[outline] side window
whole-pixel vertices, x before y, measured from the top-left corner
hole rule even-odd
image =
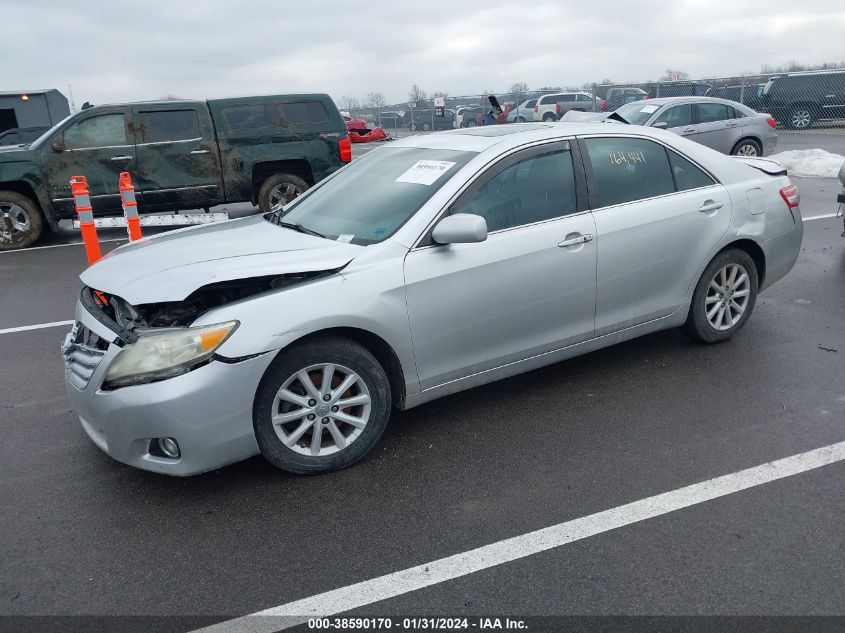
[[[672,171],[675,181],[677,191],[683,191],[712,185],[714,182],[712,178],[698,167],[685,158],[673,151],[667,150]]]
[[[186,110],[158,111],[139,112],[141,126],[142,142],[147,143],[195,139],[201,137],[197,112],[193,109]]]
[[[125,114],[113,113],[96,116],[85,119],[68,128],[64,133],[65,145],[67,149],[77,149],[127,145],[126,124]]]
[[[682,105],[671,107],[661,114],[654,123],[663,122],[667,123],[667,128],[671,128],[687,126],[693,123],[692,104],[682,104]]]
[[[470,213],[484,217],[490,232],[563,216],[577,211],[572,157],[569,150],[555,150],[529,157],[513,164],[496,174],[479,187],[467,193],[452,206],[450,213]]]
[[[592,138],[585,141],[597,189],[594,206],[598,208],[673,193],[675,189],[673,178],[666,152],[662,146],[649,140],[632,138]]]
[[[246,105],[227,106],[223,110],[223,115],[229,127],[233,129],[252,127],[263,127],[270,126],[274,124],[265,104],[250,104]]]
[[[283,103],[277,105],[277,110],[280,119],[290,124],[324,123],[328,121],[328,115],[323,103],[319,101],[301,102]]]
[[[726,120],[729,118],[728,108],[726,105],[718,103],[698,103],[699,123],[703,124],[708,123]]]

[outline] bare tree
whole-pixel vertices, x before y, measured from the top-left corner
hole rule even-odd
[[[364,107],[373,108],[375,109],[382,108],[386,105],[386,98],[384,94],[379,92],[370,92],[365,96],[364,101]]]
[[[448,97],[448,93],[444,91],[435,91],[431,93],[430,97],[433,98],[444,98],[444,99]]]
[[[690,75],[683,71],[671,69],[666,69],[664,75],[660,77],[658,81],[679,81],[686,80],[690,79]]]
[[[529,91],[529,85],[525,82],[515,82],[510,86],[509,91],[514,97],[517,102],[521,102],[527,95]]]
[[[341,96],[338,102],[339,109],[350,112],[354,110],[360,109],[360,103],[358,99],[354,97],[348,96]]]
[[[426,100],[427,96],[426,92],[417,84],[413,84],[410,89],[408,93],[409,100],[413,103],[422,101]]]
[[[167,94],[159,98],[159,100],[164,101],[173,101],[182,100],[182,97],[180,97],[170,93]]]

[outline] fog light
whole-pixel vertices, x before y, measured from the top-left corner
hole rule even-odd
[[[180,450],[178,444],[175,439],[167,437],[158,439],[159,447],[166,457],[175,458],[180,457]]]

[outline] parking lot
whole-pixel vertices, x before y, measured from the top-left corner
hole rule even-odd
[[[0,254],[0,356],[3,360],[0,466],[2,477],[0,613],[9,616],[185,616],[124,621],[120,630],[190,630],[364,582],[353,599],[330,596],[307,603],[361,614],[734,615],[841,615],[845,604],[844,460],[832,463],[642,520],[636,518],[536,554],[519,538],[504,563],[464,575],[443,562],[444,575],[390,592],[386,600],[366,581],[420,565],[423,574],[437,560],[765,464],[845,441],[845,249],[841,221],[834,218],[835,181],[798,178],[806,222],[803,250],[794,271],[760,297],[752,320],[731,343],[700,347],[675,331],[659,333],[393,415],[385,437],[371,456],[349,470],[317,477],[295,477],[276,470],[259,458],[186,480],[160,476],[118,464],[93,445],[81,429],[65,395],[59,345],[71,318],[85,256],[76,232],[69,228],[28,250]],[[71,630],[67,619],[47,617],[37,620],[0,620],[6,630]],[[101,230],[105,251],[123,243],[123,229]],[[238,620],[216,630],[253,630]],[[247,204],[230,208],[232,216],[252,212]]]

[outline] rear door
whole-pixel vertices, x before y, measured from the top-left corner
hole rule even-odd
[[[697,135],[696,140],[700,143],[722,153],[729,154],[736,143],[742,136],[741,122],[736,116],[733,107],[717,102],[700,102],[695,104],[698,114]]]
[[[725,188],[703,170],[681,155],[650,139],[630,137],[594,137],[581,140],[588,176],[591,206],[596,225],[597,261],[596,337],[672,314],[682,307],[701,267],[712,256],[715,247],[729,227],[731,214],[730,198]]]
[[[828,119],[840,119],[845,118],[845,73],[827,75],[825,82],[825,91],[823,97],[823,112],[822,117]]]
[[[73,216],[74,206],[69,183],[72,176],[84,175],[88,182],[92,206],[95,213],[114,213],[120,211],[119,176],[121,171],[134,170],[136,165],[135,145],[130,132],[131,114],[129,106],[95,108],[88,114],[83,114],[62,131],[64,150],[56,153],[47,145],[42,152],[43,169],[49,178],[54,208],[63,216]]]
[[[222,186],[218,152],[210,117],[204,104],[191,104],[181,105],[177,102],[166,104],[133,106],[135,123],[135,139],[137,150],[137,171],[132,173],[136,188],[143,193],[143,210],[172,205],[185,208],[200,208],[221,203]]]

